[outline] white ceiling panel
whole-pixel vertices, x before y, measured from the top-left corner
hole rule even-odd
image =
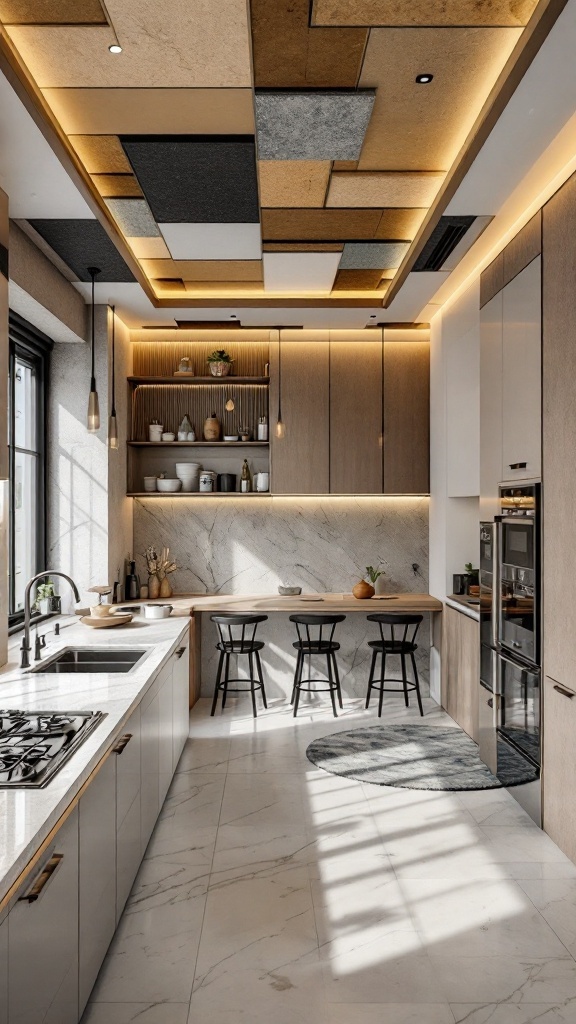
[[[263,253],[264,291],[273,293],[326,294],[330,292],[338,269],[341,253],[307,253]]]
[[[416,272],[408,275],[398,295],[392,302],[388,308],[383,311],[382,321],[409,322],[422,322],[421,313],[449,275],[449,272]]]
[[[0,187],[8,194],[10,216],[15,219],[70,218],[93,218],[93,213],[70,179],[44,137],[4,76],[0,75]]]
[[[173,259],[178,260],[212,260],[261,259],[261,235],[259,223],[233,224],[216,224],[212,223],[192,224],[187,223],[181,224],[172,223],[168,224],[158,224]]]

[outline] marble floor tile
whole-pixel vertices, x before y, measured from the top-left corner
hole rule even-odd
[[[150,1003],[89,1003],[81,1020],[81,1024],[187,1024],[189,1008],[189,1003]]]
[[[181,902],[207,893],[216,839],[216,828],[190,830],[187,836],[164,829],[155,830],[133,887],[128,904],[129,912],[161,906],[168,901]]]
[[[572,956],[576,957],[576,879],[547,879],[543,880],[523,880],[518,883],[537,909],[564,944]]]
[[[202,773],[207,774],[226,773],[228,769],[228,763],[230,747],[230,737],[218,738],[207,737],[203,738],[188,739],[184,748],[176,769],[177,774],[188,773]]]
[[[283,866],[287,867],[316,863],[318,856],[316,841],[307,833],[300,833],[282,825],[254,828],[225,825],[219,829],[217,842],[212,865],[212,881],[220,881],[254,877],[267,877]]]
[[[327,1009],[327,1017],[326,1024],[454,1024],[454,1017],[449,1005],[445,1003],[412,1003],[382,1004],[358,1003],[356,1004],[331,1004]]]
[[[247,776],[227,774],[220,816],[220,827],[224,825],[246,827],[274,826],[280,824],[286,827],[293,826],[302,829],[305,823],[306,806],[301,782],[290,775],[274,772],[260,774],[256,772]]]
[[[211,774],[195,773],[191,779],[185,772],[175,776],[160,814],[159,821],[165,829],[174,824],[177,828],[184,822],[191,822],[197,827],[207,827],[219,825],[220,810],[226,778],[224,774]]]
[[[463,957],[456,956],[440,957],[431,953],[431,960],[444,988],[448,1002],[467,1001],[493,1003],[547,1003],[556,1000],[576,1000],[576,963],[571,959],[549,959],[501,957],[497,956]]]
[[[569,958],[567,950],[515,881],[428,879],[402,879],[402,890],[409,904],[417,927],[430,955],[478,957],[486,956],[552,958]]]
[[[319,981],[319,966],[313,963],[307,966],[290,964],[272,971],[252,969],[230,970],[195,981],[190,1007],[188,1024],[325,1024],[325,1005],[322,987]]]
[[[323,964],[324,993],[327,1003],[415,1003],[446,1002],[441,982],[437,977],[430,959],[419,951],[414,952],[409,948],[410,936],[405,941],[399,941],[397,952],[381,951],[378,941],[367,947],[354,950],[333,958]]]
[[[508,1003],[476,1005],[472,1004],[451,1004],[451,1008],[456,1024],[504,1024],[550,1024],[576,1024],[576,1006],[570,1001],[566,1004],[560,1003],[512,1005]]]

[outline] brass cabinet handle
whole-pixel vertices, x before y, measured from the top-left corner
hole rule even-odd
[[[35,902],[40,896],[42,892],[56,871],[63,859],[63,854],[53,854],[44,867],[26,894],[19,897],[19,901],[24,901],[30,903]]]
[[[175,652],[175,656],[179,659],[182,657],[186,649],[185,647],[181,647]]]
[[[116,754],[121,755],[128,744],[132,738],[132,734],[127,734],[120,738],[120,739],[116,745],[112,749]]]
[[[562,695],[568,698],[568,699],[572,699],[576,694],[566,689],[558,684],[554,684],[553,689]]]

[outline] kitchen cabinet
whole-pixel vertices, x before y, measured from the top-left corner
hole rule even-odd
[[[173,664],[175,656],[174,654],[160,674],[159,681],[159,808],[161,808],[167,794],[173,775]]]
[[[190,668],[190,649],[187,645],[179,648],[173,657],[173,751],[172,770],[175,771],[189,735],[189,690]]]
[[[339,340],[340,332],[334,331],[330,333],[330,492],[336,494],[380,494],[383,488],[382,446],[383,442],[383,357],[381,331],[377,340],[366,340],[366,331],[359,332],[356,340]]]
[[[140,797],[141,775],[140,712],[139,706],[133,713],[128,721],[116,746],[117,753],[116,758],[116,920],[118,921],[124,908],[141,861],[141,814]]]
[[[330,349],[327,332],[314,332],[316,340],[302,340],[302,332],[282,331],[282,343],[271,346],[271,363],[272,371],[270,393],[271,425],[271,491],[275,494],[329,494],[329,439]],[[280,440],[275,434],[279,385],[281,389],[281,410],[286,433]],[[300,336],[300,340],[290,340],[292,335]]]
[[[7,1024],[8,1018],[8,922],[6,917],[0,924],[0,1024]]]
[[[97,770],[78,805],[79,815],[79,947],[78,970],[79,1014],[82,1014],[115,931],[116,920],[116,755],[113,751]]]
[[[545,676],[543,688],[544,723],[542,761],[543,805],[543,827],[563,852],[576,863],[576,803],[574,799],[576,788],[576,761],[574,757],[574,747],[576,736],[576,692],[573,685],[567,686]]]
[[[537,257],[503,289],[502,298],[503,325],[502,333],[502,480],[540,478],[541,472],[541,257]]]
[[[9,933],[8,954],[9,1024],[77,1024],[78,1018],[78,823],[79,817],[77,805],[60,829],[38,868],[26,881],[17,901],[11,909],[8,920]]]
[[[383,492],[389,494],[425,494],[429,492],[429,449],[430,395],[430,347],[428,342],[385,342],[383,346]]]
[[[502,289],[480,309],[480,517],[481,522],[490,521],[500,512],[498,488],[502,475],[502,397],[503,391],[502,376],[503,293]]]
[[[160,808],[160,772],[159,749],[160,708],[159,693],[156,689],[151,699],[147,693],[141,708],[141,856],[143,856],[158,816]]]
[[[450,716],[468,733],[474,741],[478,742],[478,710],[479,706],[478,693],[480,671],[479,660],[480,652],[479,621],[446,605],[442,617],[442,705]]]

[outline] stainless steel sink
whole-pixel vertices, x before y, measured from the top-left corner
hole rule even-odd
[[[31,671],[37,672],[63,674],[112,673],[128,673],[148,654],[148,650],[143,648],[137,649],[69,647],[58,653],[54,658],[43,662],[37,663]]]

